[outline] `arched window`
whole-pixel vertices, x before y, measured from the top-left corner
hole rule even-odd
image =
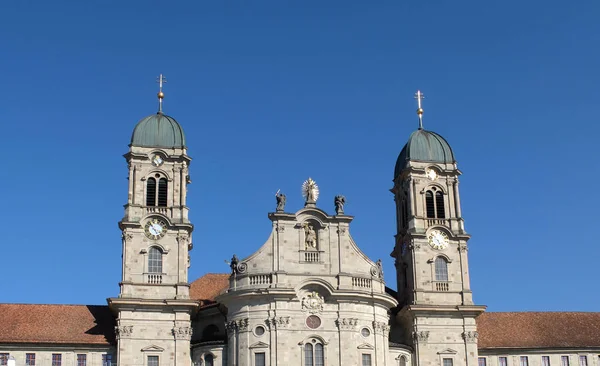
[[[399,362],[399,366],[406,366],[407,362],[407,361],[405,356],[401,356]]]
[[[159,248],[155,247],[151,247],[149,250],[148,257],[148,273],[162,273],[162,252]]]
[[[206,354],[204,357],[204,365],[207,366],[214,366],[214,356],[211,354]]]
[[[427,218],[435,218],[435,205],[433,197],[433,192],[429,190],[427,191],[426,192],[426,208]]]
[[[441,191],[437,191],[436,194],[436,210],[437,218],[445,218],[444,199],[443,194]]]
[[[430,188],[432,189],[426,191],[425,195],[426,207],[426,218],[445,218],[445,213],[443,192],[439,190],[435,187]]]
[[[153,178],[148,178],[147,182],[146,193],[146,206],[155,206],[156,188],[156,180]]]
[[[440,256],[435,259],[435,280],[441,282],[448,282],[448,263],[447,261],[444,257]]]
[[[166,207],[167,205],[167,179],[165,178],[160,178],[158,184],[157,206]]]
[[[312,343],[306,343],[304,349],[305,356],[305,360],[304,365],[307,366],[324,366],[324,348],[322,344],[317,342],[313,338]]]

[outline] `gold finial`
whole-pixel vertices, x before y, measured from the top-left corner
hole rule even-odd
[[[415,94],[414,98],[417,99],[418,107],[417,112],[416,110],[419,120],[419,129],[423,129],[422,117],[423,113],[423,109],[421,103],[422,99],[424,99],[424,96],[419,89]]]
[[[157,94],[159,101],[159,108],[158,113],[162,113],[162,105],[164,97],[164,94],[162,90],[163,86],[163,84],[167,82],[166,78],[162,75],[161,73],[157,79],[157,83],[159,84],[159,91]]]

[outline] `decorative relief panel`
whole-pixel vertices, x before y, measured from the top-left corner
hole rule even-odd
[[[116,339],[125,338],[130,337],[133,331],[133,327],[134,326],[131,325],[127,326],[115,326],[115,331]]]
[[[242,319],[226,322],[225,325],[228,336],[232,336],[236,332],[234,331],[243,332],[248,330],[249,323],[249,319],[247,318],[243,318],[245,319]]]
[[[302,298],[302,310],[311,313],[309,314],[314,314],[321,313],[323,310],[324,298],[315,291],[313,291]]]
[[[176,327],[172,329],[172,333],[177,340],[191,340],[192,333],[193,331],[191,327],[187,327],[183,326],[184,327]]]
[[[358,318],[338,318],[335,322],[337,323],[336,324],[340,330],[355,330],[357,326],[358,322]]]

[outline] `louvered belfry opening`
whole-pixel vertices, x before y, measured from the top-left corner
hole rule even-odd
[[[155,178],[148,178],[147,182],[146,197],[146,206],[155,206],[156,204],[156,182]]]
[[[428,190],[427,192],[426,190],[426,210],[427,218],[435,218],[435,213],[436,213],[435,209],[434,196],[432,191]]]
[[[157,202],[158,202],[157,206],[166,207],[167,205],[167,195],[168,197],[167,191],[168,193],[167,179],[165,178],[160,178],[158,184],[158,197]]]
[[[444,201],[443,193],[441,191],[437,191],[436,194],[436,204],[437,218],[445,218]]]

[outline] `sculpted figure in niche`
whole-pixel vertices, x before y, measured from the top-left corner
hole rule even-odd
[[[346,200],[344,196],[342,195],[336,195],[334,201],[336,215],[343,215],[344,213],[344,206],[346,202]]]
[[[284,210],[286,202],[286,195],[282,193],[278,190],[276,194],[276,202],[277,200],[276,212],[284,212]]]
[[[309,249],[310,248],[316,249],[317,245],[317,240],[316,233],[312,225],[306,223],[302,226],[304,227],[305,235],[305,249]]]

